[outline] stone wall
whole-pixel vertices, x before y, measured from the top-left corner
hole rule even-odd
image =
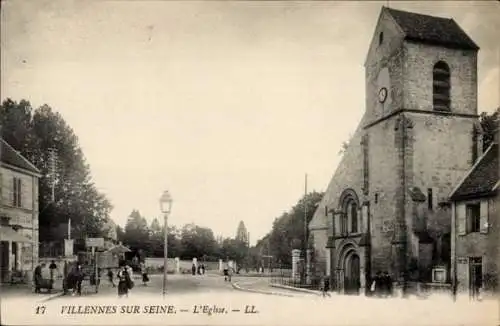
[[[409,109],[424,110],[433,111],[433,67],[435,63],[441,60],[446,62],[450,69],[450,77],[451,87],[450,91],[451,101],[451,112],[455,113],[470,114],[477,114],[477,54],[475,51],[458,50],[409,42],[404,42],[405,59],[404,72],[404,108]]]
[[[367,198],[370,202],[371,256],[371,272],[372,277],[376,271],[391,271],[391,242],[394,235],[394,227],[397,203],[401,195],[397,190],[399,186],[400,178],[398,174],[399,162],[398,152],[395,146],[395,134],[396,118],[391,118],[369,128],[369,156],[371,173],[369,178],[370,190]]]

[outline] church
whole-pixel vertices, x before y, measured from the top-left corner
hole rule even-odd
[[[361,294],[369,289],[371,280],[377,272],[388,272],[397,284],[414,284],[440,282],[449,284],[451,275],[452,216],[454,208],[450,195],[482,154],[482,132],[478,117],[477,57],[479,48],[453,19],[429,16],[382,7],[365,61],[365,112],[343,156],[309,225],[309,244],[313,249],[316,266],[320,266],[329,277],[333,288],[344,294]]]

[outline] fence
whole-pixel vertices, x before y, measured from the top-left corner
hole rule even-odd
[[[163,272],[164,264],[164,258],[158,258],[147,257],[145,260],[145,266],[151,274]],[[180,273],[185,274],[191,273],[192,264],[192,260],[179,260],[179,269]],[[219,267],[219,262],[213,262],[198,260],[198,265],[204,264],[206,271],[218,271]],[[176,273],[176,262],[175,258],[168,258],[167,263],[167,273]]]
[[[271,272],[270,277],[270,283],[277,285],[283,285],[307,289],[316,290],[320,290],[321,280],[321,275],[316,268],[311,268],[307,271],[304,270],[304,263],[300,262],[296,274],[297,275],[293,275],[292,267],[288,265],[279,265]]]

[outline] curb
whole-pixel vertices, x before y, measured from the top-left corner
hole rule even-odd
[[[65,292],[62,291],[52,294],[49,296],[40,300],[40,302],[45,302],[55,299],[64,295],[64,293]]]
[[[319,291],[312,290],[299,288],[294,287],[285,285],[275,284],[270,284],[271,287],[280,288],[281,288],[298,292],[313,294],[321,296],[321,292]]]
[[[257,293],[262,294],[271,295],[284,296],[289,297],[293,297],[293,295],[284,293],[275,292],[271,292],[259,290],[250,289],[246,288],[242,288],[241,286],[234,282],[231,282],[232,287],[237,290],[247,292]]]

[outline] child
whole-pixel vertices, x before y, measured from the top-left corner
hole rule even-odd
[[[327,276],[323,274],[322,276],[321,283],[321,287],[322,295],[323,297],[328,296],[330,297],[331,296],[329,292],[329,281],[328,276]]]
[[[142,276],[143,286],[147,286],[147,282],[149,282],[149,280],[147,270],[144,263],[141,263],[141,270]]]

